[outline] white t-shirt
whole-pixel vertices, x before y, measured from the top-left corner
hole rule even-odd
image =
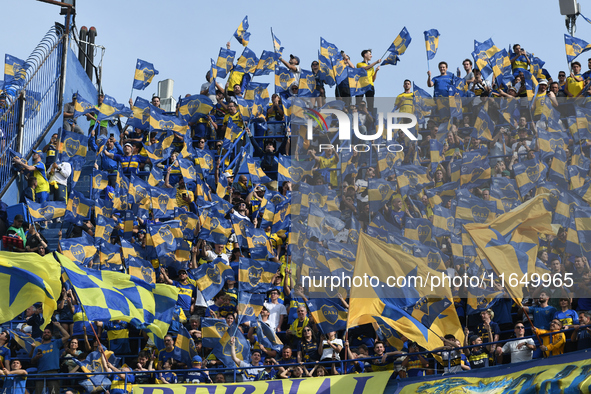
[[[509,342],[505,343],[502,348],[503,353],[511,353],[511,363],[516,363],[524,361],[528,361],[532,359],[533,350],[524,345],[519,350],[517,347],[518,344],[523,343],[534,345],[535,344],[532,338],[522,338]]]
[[[340,360],[340,355],[330,346],[326,340],[324,340],[322,344],[323,351],[321,356],[321,360],[328,359],[332,359],[333,353],[337,354],[336,355],[336,360]],[[336,346],[343,346],[343,344],[342,340],[337,338],[332,341],[331,342]]]
[[[56,168],[53,176],[56,182],[61,185],[66,186],[67,186],[68,179],[70,176],[72,172],[72,168],[69,162],[63,162],[57,165],[60,170],[59,172]]]
[[[250,368],[248,369],[242,370],[243,372],[243,380],[246,381],[254,381],[260,372],[264,370],[264,368]],[[240,367],[252,367],[252,364],[249,363],[242,360],[240,362]]]
[[[274,331],[278,327],[281,314],[282,315],[287,316],[287,312],[285,306],[279,303],[278,304],[274,304],[270,302],[265,302],[264,304],[265,308],[269,311],[270,314],[267,323]]]
[[[211,251],[206,251],[206,260],[208,261],[212,261],[219,257],[223,259],[226,265],[229,265],[229,259],[227,254],[225,253],[223,253],[218,256],[217,254],[210,250]]]

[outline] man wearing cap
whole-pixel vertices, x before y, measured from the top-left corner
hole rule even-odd
[[[27,239],[23,225],[24,221],[24,217],[18,213],[14,218],[13,223],[7,230],[7,235],[10,236],[12,235],[18,237],[22,242],[22,248],[18,247],[13,244],[13,251],[25,252],[26,242]]]
[[[146,164],[147,158],[138,154],[132,154],[134,147],[131,143],[126,143],[123,148],[124,155],[122,156],[118,154],[107,151],[103,152],[107,157],[117,162],[121,163],[122,171],[123,175],[129,176],[132,174],[137,175],[140,169]]]
[[[83,130],[78,126],[75,117],[74,119],[75,111],[75,102],[77,96],[75,92],[72,97],[72,101],[68,103],[64,104],[63,119],[63,131],[72,131],[79,134],[84,134]]]
[[[33,165],[28,165],[24,159],[17,157],[13,157],[13,163],[20,166],[24,169],[33,173],[33,175],[37,180],[37,188],[35,189],[36,201],[38,203],[42,203],[48,201],[49,197],[49,184],[46,173],[46,167],[42,160],[43,152],[34,149],[32,158],[33,160]]]
[[[547,93],[548,81],[545,79],[541,79],[538,84],[538,91],[532,107],[533,111],[533,120],[537,122],[541,117],[543,113],[548,111],[552,106],[551,101],[547,100],[548,98]]]
[[[299,57],[295,56],[291,53],[289,62],[285,61],[281,56],[279,59],[293,74],[295,79],[294,84],[299,86],[299,81],[301,72],[300,61]]]
[[[174,281],[169,278],[165,270],[161,266],[160,272],[164,282],[177,287],[179,291],[177,302],[177,305],[182,309],[186,316],[190,316],[192,313],[192,306],[194,301],[193,294],[197,288],[196,281],[189,277],[187,270],[183,269],[178,271],[178,280]]]
[[[209,371],[202,369],[202,359],[198,354],[192,358],[192,366],[186,374],[185,383],[213,383],[209,375]]]
[[[371,112],[373,109],[373,103],[375,92],[374,82],[376,78],[378,72],[380,68],[379,64],[374,71],[374,67],[381,62],[381,58],[370,64],[372,57],[372,49],[366,49],[361,52],[361,54],[363,61],[356,64],[356,68],[362,68],[367,71],[367,77],[371,87],[365,94],[367,102],[367,106]],[[356,96],[356,101],[357,105],[359,105],[363,96],[364,95]]]

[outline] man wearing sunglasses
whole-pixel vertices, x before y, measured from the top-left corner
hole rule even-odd
[[[511,353],[511,363],[516,363],[531,360],[533,352],[536,348],[533,338],[524,338],[525,334],[525,327],[523,323],[517,323],[514,328],[514,332],[517,339],[506,343],[502,347],[497,347],[496,354],[497,352],[497,363],[502,365],[503,358],[502,354]]]

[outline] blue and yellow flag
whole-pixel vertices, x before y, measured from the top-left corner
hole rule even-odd
[[[498,47],[497,48],[491,38],[484,42],[480,43],[475,40],[474,51],[472,54],[477,68],[481,71],[483,79],[486,79],[492,73],[492,69],[489,63],[489,59],[493,56],[500,51]]]
[[[491,201],[496,201],[497,205],[497,211],[500,213],[507,212],[520,203],[520,198],[516,181],[512,179],[508,179],[504,177],[491,177],[490,198]]]
[[[375,322],[377,316],[389,326],[426,349],[432,349],[442,345],[440,337],[447,334],[452,334],[462,342],[464,335],[454,307],[451,289],[444,283],[433,294],[425,281],[418,280],[414,283],[393,287],[381,286],[383,279],[392,276],[400,278],[414,277],[425,279],[429,276],[440,276],[440,272],[430,269],[426,263],[407,254],[397,245],[388,244],[361,233],[355,267],[355,275],[368,275],[376,278],[373,286],[361,287],[352,286],[351,293],[349,315],[347,327]]]
[[[89,320],[124,320],[139,329],[151,327],[156,323],[157,315],[156,307],[157,303],[156,294],[166,294],[168,298],[176,300],[178,296],[178,289],[168,290],[158,288],[171,287],[163,284],[150,285],[144,281],[123,273],[107,271],[100,271],[79,267],[63,255],[56,254],[62,266],[80,301]],[[168,301],[164,305],[171,306]]]
[[[451,210],[443,207],[440,205],[435,205],[433,208],[433,233],[435,237],[440,237],[450,235],[454,233],[455,221],[454,217]]]
[[[109,119],[116,117],[128,117],[132,115],[133,111],[127,107],[123,104],[119,104],[113,97],[106,95],[105,94],[103,102],[98,108],[98,112],[97,117],[98,121]]]
[[[137,97],[134,103],[132,110],[132,114],[127,121],[127,125],[136,128],[140,129],[145,131],[150,130],[150,121],[152,112],[158,112],[158,108],[151,105],[149,101],[140,97]]]
[[[426,49],[428,61],[434,58],[436,54],[438,48],[439,38],[439,34],[438,30],[434,29],[429,30],[424,32]]]
[[[411,37],[405,26],[400,33],[393,42],[388,49],[389,52],[393,52],[400,55],[404,54],[409,45],[411,41]]]
[[[34,348],[42,344],[41,342],[34,339],[30,335],[20,331],[16,331],[9,329],[7,330],[15,341],[15,342],[28,353],[31,354]]]
[[[216,62],[217,72],[217,77],[222,78],[226,78],[227,74],[232,70],[236,52],[225,48],[220,48],[219,54]]]
[[[396,53],[392,52],[388,52],[387,56],[385,58],[380,65],[397,65],[397,64],[400,60],[399,56]]]
[[[474,137],[478,139],[484,139],[488,141],[493,141],[493,134],[495,129],[495,125],[488,114],[488,101],[480,110],[477,118],[474,125],[475,131]]]
[[[234,33],[234,37],[236,38],[239,43],[246,47],[248,45],[250,37],[250,33],[246,30],[249,28],[248,17],[249,16],[245,16],[243,20],[238,27]]]
[[[244,99],[250,102],[255,100],[257,94],[264,99],[269,99],[269,93],[267,88],[269,84],[267,83],[262,83],[250,81],[244,89]]]
[[[198,355],[197,349],[193,339],[184,325],[180,325],[177,337],[175,343],[175,352],[177,348],[178,350],[179,356],[181,363],[188,365],[192,365],[192,361],[193,357]]]
[[[72,190],[69,196],[66,207],[66,211],[64,217],[64,221],[70,222],[80,226],[82,226],[82,222],[84,218],[88,217],[90,210],[95,204],[94,200],[88,199],[84,197],[82,193]]]
[[[196,281],[199,289],[202,293],[205,299],[212,299],[223,287],[227,280],[235,280],[232,268],[225,263],[223,259],[217,257],[214,261],[203,264],[195,269],[190,270],[191,277]]]
[[[343,306],[340,299],[324,298],[310,298],[307,303],[310,313],[313,317],[321,332],[325,334],[325,335],[332,331],[336,331],[345,330],[347,323],[347,311]]]
[[[370,80],[365,69],[361,68],[347,68],[348,75],[348,79],[350,92],[351,96],[359,96],[364,94],[371,89],[372,85]]]
[[[262,53],[253,76],[260,76],[267,75],[274,72],[276,66],[279,60],[280,53],[271,51],[264,50]]]
[[[154,248],[161,265],[166,266],[171,266],[175,267],[179,266],[178,262],[185,262],[190,260],[190,253],[188,253],[180,226],[179,220],[170,220],[162,223],[153,223],[148,225],[147,245]]]
[[[567,171],[566,173],[567,165],[566,166],[567,158],[566,151],[559,147],[557,147],[552,158],[551,164],[548,170],[548,180],[555,183],[559,187],[564,190],[568,190]],[[543,130],[538,130],[539,133]]]
[[[185,135],[189,127],[186,121],[174,115],[165,115],[157,111],[151,110],[150,113],[149,124],[150,130],[159,130],[172,131],[180,134],[181,135]]]
[[[292,84],[295,83],[295,78],[292,72],[287,68],[278,64],[275,69],[275,93],[280,93],[287,92]]]
[[[210,98],[204,95],[195,95],[183,98],[180,100],[178,109],[180,117],[187,122],[196,122],[200,118],[205,117],[211,111],[213,107],[213,103]]]
[[[280,55],[282,54],[284,47],[281,46],[281,42],[278,38],[273,32],[273,30],[271,27],[271,35],[272,33],[274,51]]]
[[[247,321],[252,324],[256,322],[258,317],[264,306],[266,298],[266,294],[262,293],[252,293],[244,291],[240,291],[239,293],[237,310],[238,314],[238,318],[239,324]]]
[[[279,184],[286,181],[297,183],[301,182],[302,178],[307,175],[312,175],[312,169],[315,163],[312,161],[295,161],[289,156],[280,155],[275,158],[278,164],[278,180]]]
[[[340,54],[339,50],[337,46],[331,43],[330,43],[321,37],[320,38],[320,51],[321,55],[329,59],[336,56]]]
[[[0,323],[9,322],[35,303],[42,302],[44,320],[41,329],[48,324],[53,313],[57,308],[57,300],[61,293],[61,284],[60,280],[61,268],[52,256],[42,257],[35,253],[18,253],[0,252],[0,290],[4,306],[0,310]]]
[[[419,193],[423,187],[425,187],[430,181],[427,175],[427,170],[421,166],[411,165],[402,165],[395,167],[395,173],[396,173],[399,191],[403,196],[411,195],[415,195]]]
[[[95,105],[83,98],[80,93],[77,92],[75,95],[75,100],[74,104],[75,108],[74,115],[75,118],[84,115],[91,113],[97,113],[98,111]]]
[[[514,164],[513,168],[515,175],[515,179],[519,188],[520,195],[523,197],[541,181],[542,181],[546,178],[547,166],[535,158],[530,160],[529,160]]]
[[[64,256],[80,265],[89,265],[93,260],[98,249],[94,245],[94,238],[85,232],[83,232],[81,237],[64,239],[59,241],[62,252]]]
[[[88,137],[77,133],[67,131],[63,130],[61,136],[58,149],[60,153],[60,161],[70,161],[71,158],[76,157],[85,158],[87,154],[88,141]]]
[[[490,160],[486,157],[487,151],[486,149],[482,150],[479,149],[464,153],[460,171],[460,185],[465,188],[477,187],[489,182],[491,175]]]
[[[234,68],[234,71],[253,74],[256,70],[259,63],[259,60],[254,52],[248,48],[244,48],[244,49],[241,55],[238,59]]]
[[[66,212],[66,202],[49,201],[42,203],[36,203],[32,201],[27,199],[27,205],[33,222],[38,222],[60,218],[64,216]]]
[[[328,58],[322,55],[319,50],[318,55],[319,68],[318,75],[320,80],[332,87],[336,84],[332,63]]]
[[[156,285],[156,277],[154,269],[152,263],[139,257],[130,255],[125,258],[125,263],[127,267],[129,275],[135,277],[144,281],[151,285]],[[121,248],[123,251],[123,243]]]
[[[108,217],[112,216],[113,212],[113,205],[112,201],[108,200],[104,200],[100,198],[96,200],[95,211],[95,215],[102,215]]]
[[[393,181],[389,181],[382,179],[377,178],[369,179],[367,192],[370,210],[372,212],[376,212],[380,210],[385,204],[387,204],[395,193],[396,189],[396,183]]]
[[[404,229],[404,235],[405,237],[419,242],[427,246],[436,247],[436,244],[433,238],[434,230],[433,225],[430,220],[421,218],[407,218]]]
[[[510,59],[506,50],[502,49],[489,58],[489,62],[492,66],[492,70],[494,78],[497,82],[497,86],[501,86],[513,78],[511,72],[512,71]]]
[[[486,224],[477,223],[464,225],[478,250],[487,260],[498,275],[512,275],[521,279],[526,275],[535,272],[535,266],[536,256],[539,244],[538,238],[539,234],[555,234],[551,224],[553,208],[547,195],[539,195],[514,209],[499,216],[491,222]],[[514,299],[520,300],[523,296],[521,283],[516,286],[511,285],[504,287]]]
[[[101,239],[109,243],[113,231],[118,230],[118,226],[114,219],[98,214],[97,213],[96,220],[95,235],[95,239]]]
[[[318,97],[320,93],[316,88],[316,78],[314,74],[310,71],[305,70],[301,70],[298,91],[298,97]]]
[[[151,185],[147,182],[133,174],[131,174],[130,179],[128,195],[128,201],[133,204],[136,204],[140,207],[144,209],[150,209],[151,205]]]
[[[496,217],[497,205],[495,201],[487,201],[474,197],[459,196],[457,199],[457,205],[455,213],[456,224],[460,220],[464,223],[489,223]]]
[[[239,360],[249,362],[250,358],[250,343],[238,329],[236,324],[234,324],[226,331],[219,342],[218,342],[213,350],[213,354],[228,368],[235,368],[236,365],[231,356],[231,338],[235,337],[235,355]],[[256,372],[251,374],[246,370],[244,370],[244,374],[248,380],[254,380],[258,374]]]
[[[274,351],[280,352],[283,347],[283,343],[278,337],[275,331],[267,324],[259,321],[255,321],[253,325],[256,333],[257,341],[266,348],[276,350]]]
[[[223,320],[212,318],[202,318],[201,323],[202,345],[206,348],[214,348],[221,339],[226,331],[228,330],[228,326],[225,320]]]
[[[567,62],[571,63],[578,55],[591,49],[591,44],[581,39],[566,34],[564,35],[566,54],[567,58]]]
[[[232,228],[230,221],[224,217],[224,215],[215,210],[211,209],[206,211],[206,216],[204,216],[201,230],[199,234],[199,238],[211,242],[219,244],[226,244],[228,238],[231,234]]]
[[[133,89],[144,90],[152,81],[154,76],[159,74],[158,70],[155,69],[153,64],[139,59],[137,59],[136,67],[134,76]]]
[[[241,291],[264,293],[271,289],[272,284],[271,280],[280,268],[280,264],[270,261],[259,261],[242,257],[241,256],[239,264],[239,284]]]
[[[15,85],[21,88],[23,87],[25,82],[28,65],[25,61],[10,55],[6,54],[5,57],[4,82],[4,87],[8,88],[12,85]]]
[[[174,208],[177,207],[176,198],[176,189],[153,187],[150,191],[151,200],[153,213],[155,218],[168,218],[174,216]]]
[[[99,264],[93,267],[98,267],[99,270],[103,270],[116,271],[120,272],[124,270],[124,268],[119,245],[114,245],[110,243],[103,240],[98,241],[99,257]]]

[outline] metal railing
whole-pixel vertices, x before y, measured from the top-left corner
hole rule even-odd
[[[7,152],[9,148],[27,158],[33,149],[37,148],[61,114],[64,80],[65,55],[64,50],[68,35],[65,27],[56,23],[49,30],[26,61],[28,68],[22,88],[16,92],[14,97],[8,97],[4,109],[0,101],[0,128],[3,134],[0,146],[2,153],[0,164],[0,197],[6,192],[12,181],[16,176],[13,170]]]

